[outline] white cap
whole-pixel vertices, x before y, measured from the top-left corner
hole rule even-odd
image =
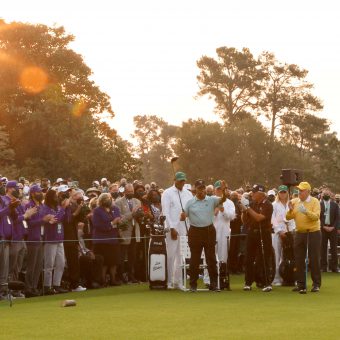
[[[56,181],[56,183],[59,183],[65,181],[61,178],[58,178]]]
[[[103,178],[102,177],[101,182],[106,181],[107,181],[107,178]]]
[[[267,194],[269,197],[271,195],[276,196],[276,192],[273,190],[269,190]]]
[[[58,193],[62,192],[66,192],[71,189],[66,185],[60,185],[57,190],[58,190]]]
[[[100,185],[99,181],[95,180],[94,182],[93,180],[93,184],[95,184],[99,186]]]

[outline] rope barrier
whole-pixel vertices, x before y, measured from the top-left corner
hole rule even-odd
[[[81,241],[78,239],[76,240],[55,240],[51,241],[47,240],[34,241],[24,240],[0,240],[0,243],[22,243],[20,242],[29,243],[49,243],[70,242],[77,242]],[[83,238],[80,240],[84,241],[104,241],[117,240],[121,240],[140,239],[149,239],[153,236],[152,235],[150,236],[131,237],[127,238],[122,237],[106,238],[96,238],[98,239],[90,238]],[[225,237],[240,237],[248,235],[246,234],[233,234]]]
[[[28,243],[50,243],[71,242],[77,242],[81,241],[78,239],[76,240],[55,240],[51,241],[47,240],[34,241],[24,240],[0,240],[0,243],[23,243],[21,242]],[[83,238],[80,240],[84,241],[102,241],[119,240],[123,240],[125,241],[133,239],[141,239],[139,240],[145,239],[149,239],[153,236],[151,235],[149,236],[132,237],[126,238],[122,237],[106,238],[96,238],[98,239],[90,238]],[[248,235],[246,233],[242,233],[240,234],[232,234],[225,237],[243,237]],[[340,235],[337,235],[338,238],[340,238]],[[158,236],[160,235],[155,235]]]

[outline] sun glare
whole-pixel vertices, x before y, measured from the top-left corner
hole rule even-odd
[[[41,69],[42,68],[35,66],[31,66],[33,67],[28,67],[24,68],[20,75],[20,83],[24,90],[29,93],[36,94],[42,92],[46,87],[48,83],[48,76],[45,71]]]

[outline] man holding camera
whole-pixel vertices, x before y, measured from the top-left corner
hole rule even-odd
[[[259,184],[255,184],[252,189],[252,201],[249,206],[245,200],[241,200],[240,207],[242,211],[242,217],[243,223],[248,227],[248,232],[246,242],[245,278],[245,285],[243,289],[245,291],[250,291],[255,277],[254,268],[254,263],[257,255],[260,254],[260,258],[263,268],[264,275],[262,285],[264,286],[262,290],[264,292],[270,292],[272,289],[271,283],[269,278],[270,270],[270,261],[272,245],[271,230],[271,221],[273,210],[273,206],[266,196],[265,186]]]

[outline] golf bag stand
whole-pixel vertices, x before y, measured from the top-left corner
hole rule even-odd
[[[225,262],[220,262],[218,263],[219,269],[219,287],[222,291],[223,290],[225,289],[229,291],[231,290],[230,285],[230,279],[228,262],[229,260],[229,237],[227,237],[227,249],[228,259],[227,263]]]
[[[165,236],[164,223],[165,217],[161,216],[159,223],[151,224],[150,227],[150,237],[148,258],[149,260],[149,289],[167,289],[167,253]]]

